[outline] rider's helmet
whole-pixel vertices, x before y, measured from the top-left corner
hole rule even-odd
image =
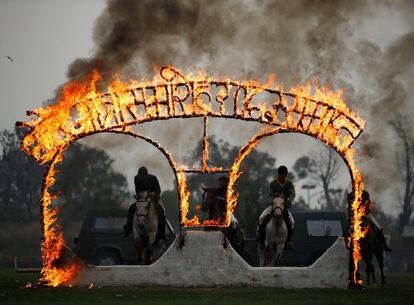
[[[148,174],[148,170],[145,166],[141,166],[138,170],[138,176],[143,177],[147,176]]]
[[[370,196],[368,192],[369,191],[363,190],[362,195],[362,202],[361,202],[365,207],[366,213],[372,212],[371,211],[373,207],[373,203],[370,199]]]
[[[277,171],[278,175],[279,176],[283,177],[287,177],[288,173],[288,170],[286,166],[283,165],[279,167]]]
[[[364,207],[365,205],[366,213],[369,213],[371,210],[373,206],[373,204],[370,199],[370,195],[368,191],[364,190],[362,192],[361,198],[362,197],[361,203]],[[354,200],[354,192],[352,191],[353,192],[349,193],[347,198],[350,203]]]

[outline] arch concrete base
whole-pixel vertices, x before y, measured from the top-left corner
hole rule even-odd
[[[115,266],[97,266],[91,267],[87,266],[80,271],[72,284],[80,286],[87,286],[91,284],[99,286],[119,286],[152,285],[182,287],[204,287],[231,286],[301,288],[335,288],[346,289],[348,274],[348,252],[345,247],[343,238],[339,238],[314,264],[308,267],[251,267],[230,246],[224,247],[224,235],[218,231],[186,231],[181,237],[177,237],[173,244],[159,260],[153,264],[148,266],[125,265]]]

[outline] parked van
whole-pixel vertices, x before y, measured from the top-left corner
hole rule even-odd
[[[284,251],[280,264],[283,266],[309,266],[321,256],[328,248],[332,246],[339,236],[343,236],[346,229],[346,214],[342,212],[318,211],[308,211],[292,213],[295,220],[295,229],[293,237],[294,249]],[[246,243],[247,250],[250,254],[251,258],[251,264],[258,267],[259,261],[255,238],[249,238]]]
[[[78,237],[74,239],[74,251],[81,259],[90,264],[103,265],[137,264],[137,257],[134,238],[132,233],[127,237],[124,236],[124,226],[127,221],[127,210],[94,210],[89,212],[85,218]],[[166,235],[169,241],[165,242],[161,250],[163,254],[175,238],[175,233],[167,219],[166,228]]]

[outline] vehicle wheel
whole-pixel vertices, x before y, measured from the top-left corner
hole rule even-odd
[[[119,265],[121,261],[119,254],[112,250],[103,250],[98,253],[96,261],[97,265],[104,266]]]

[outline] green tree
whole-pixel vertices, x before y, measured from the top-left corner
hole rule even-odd
[[[259,215],[268,203],[267,197],[269,184],[276,174],[275,166],[276,162],[275,158],[266,153],[253,150],[245,159],[240,166],[243,173],[236,183],[235,189],[239,194],[238,203],[235,215],[248,236],[254,236]],[[209,137],[209,155],[208,164],[214,166],[230,167],[233,163],[235,158],[241,147],[233,146],[228,143],[221,140],[216,141],[214,137]],[[202,194],[201,187],[203,185],[215,188],[218,184],[218,174],[205,174],[203,175],[192,175],[189,179],[189,184],[192,197],[200,202]],[[189,161],[194,164],[200,157],[202,148],[201,144],[189,155]]]
[[[66,236],[78,233],[79,226],[73,226],[73,223],[81,224],[88,209],[108,209],[121,207],[130,197],[125,176],[113,170],[113,160],[102,150],[92,148],[82,144],[74,143],[65,153],[63,163],[57,167],[56,183],[52,189],[52,193],[56,193],[60,196],[53,204],[59,208],[59,217],[58,222],[63,226]],[[13,131],[4,130],[0,132],[0,189],[0,206],[1,210],[0,221],[3,230],[7,230],[7,234],[0,235],[0,246],[6,246],[15,256],[19,251],[29,247],[33,249],[33,240],[38,243],[39,232],[34,232],[32,228],[39,222],[40,194],[42,179],[45,169],[20,149],[20,141],[26,130],[21,129],[17,129]],[[17,237],[20,241],[19,246],[15,248],[10,246]],[[24,238],[18,237],[19,232],[29,232],[34,235],[25,234]],[[21,225],[20,230],[9,230],[17,225]]]
[[[104,151],[74,142],[64,154],[64,161],[57,167],[56,182],[52,190],[60,195],[57,203],[62,209],[63,222],[67,219],[83,219],[82,217],[88,209],[95,208],[106,209],[120,206],[130,197],[125,176],[113,170],[113,161]],[[37,221],[39,216],[40,189],[45,169],[20,149],[20,140],[25,131],[19,129],[12,131],[5,130],[0,133],[0,145],[1,149],[0,168],[1,173],[0,180],[0,204],[3,212],[0,217],[3,221],[24,222]]]
[[[2,212],[0,215],[1,222],[11,221],[15,223],[21,223],[30,222],[38,219],[39,213],[40,190],[44,169],[34,160],[20,149],[20,140],[25,131],[21,129],[17,129],[13,131],[5,130],[1,131],[0,136],[1,157],[0,158],[0,207]]]
[[[293,214],[295,212],[306,211],[310,210],[310,207],[303,197],[304,196],[299,196],[294,202],[290,210]]]
[[[404,230],[405,226],[409,224],[411,216],[414,210],[414,141],[411,135],[412,133],[410,127],[411,123],[407,117],[400,115],[396,115],[395,119],[390,124],[394,132],[397,136],[400,145],[397,145],[396,157],[396,161],[400,175],[399,179],[401,184],[396,191],[396,195],[398,202],[398,206],[401,211],[398,216],[398,231],[401,235]]]
[[[79,143],[73,143],[64,154],[63,162],[58,167],[55,184],[53,191],[59,193],[59,198],[56,203],[60,206],[60,221],[66,232],[76,230],[70,234],[77,234],[78,226],[72,226],[82,222],[88,210],[93,209],[118,209],[127,204],[132,198],[128,188],[126,177],[122,174],[117,172],[113,169],[113,161],[105,151],[87,146]]]
[[[338,177],[340,165],[340,160],[335,151],[331,147],[327,147],[321,154],[312,154],[309,156],[303,156],[297,159],[293,167],[296,174],[299,179],[307,179],[318,185],[322,188],[325,204],[324,208],[328,210],[339,210],[343,205],[343,194],[344,190],[340,188],[333,188],[333,184]]]

